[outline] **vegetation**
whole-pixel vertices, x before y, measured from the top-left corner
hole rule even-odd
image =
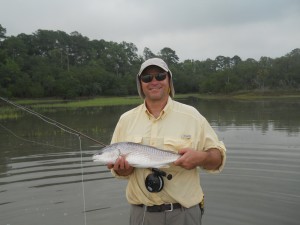
[[[135,105],[142,103],[142,100],[138,97],[105,97],[103,98],[97,98],[82,100],[66,102],[56,102],[58,103],[45,102],[42,104],[33,105],[32,107],[35,108],[39,107],[46,108],[57,108],[61,107],[66,108],[76,108],[87,107],[106,106],[110,106],[131,105]]]
[[[14,100],[14,104],[15,103],[40,112],[45,112],[54,111],[60,108],[71,110],[80,108],[93,107],[113,106],[128,105],[137,105],[142,103],[142,99],[137,96],[134,97],[98,97],[86,99],[69,100],[51,99],[24,99]],[[177,94],[175,97],[176,100],[180,100],[188,98],[213,99],[234,99],[243,100],[276,99],[300,99],[299,93],[289,92],[277,92],[268,92],[266,96],[266,94],[262,95],[255,92],[246,92],[238,93],[231,95],[221,95],[199,94],[194,93],[188,94]],[[0,101],[0,121],[4,119],[17,119],[25,113],[23,111],[6,103]]]
[[[138,55],[138,48],[132,43],[123,42],[119,43],[102,40],[90,40],[76,31],[69,34],[62,31],[39,30],[30,35],[22,33],[16,36],[6,36],[6,29],[0,25],[0,96],[22,98],[61,98],[68,99],[80,97],[109,96],[124,96],[137,95],[135,77],[141,63],[146,59],[156,56],[163,58],[169,65],[174,75],[174,85],[177,93],[212,93],[229,94],[235,92],[257,90],[263,92],[270,90],[276,90],[300,91],[300,49],[296,48],[284,56],[274,59],[264,56],[258,61],[251,59],[242,60],[239,56],[230,57],[218,56],[214,59],[207,59],[203,61],[188,59],[181,62],[175,51],[167,47],[155,54],[147,46],[143,52],[143,56]]]

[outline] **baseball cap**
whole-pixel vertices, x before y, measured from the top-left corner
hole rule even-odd
[[[146,68],[150,66],[157,66],[161,68],[165,71],[169,73],[170,77],[169,83],[170,87],[170,94],[169,94],[173,99],[175,94],[175,92],[172,77],[172,73],[169,69],[167,64],[162,59],[158,58],[151,58],[142,63],[142,64],[136,78],[138,92],[140,97],[144,100],[145,96],[142,90],[139,77]]]

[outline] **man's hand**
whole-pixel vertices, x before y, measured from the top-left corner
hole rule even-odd
[[[133,172],[134,168],[135,167],[130,166],[126,160],[125,157],[120,156],[116,161],[114,164],[108,164],[107,167],[108,169],[112,169],[120,176],[127,176],[131,174]]]
[[[193,169],[198,166],[211,170],[215,170],[219,168],[222,162],[222,157],[220,151],[217,149],[210,149],[206,151],[197,151],[189,148],[185,148],[178,151],[178,153],[182,155],[179,159],[174,162],[174,165],[183,167],[184,168],[189,170]]]

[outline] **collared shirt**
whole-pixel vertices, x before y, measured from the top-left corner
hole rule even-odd
[[[222,170],[224,166],[226,157],[226,150],[224,145],[218,138],[216,134],[205,118],[193,107],[178,102],[173,100],[169,97],[168,102],[157,119],[147,109],[145,103],[123,114],[120,118],[115,129],[112,139],[112,143],[121,142],[132,142],[144,144],[171,151],[176,152],[184,148],[191,148],[197,151],[205,151],[212,148],[218,148],[222,154],[222,164],[218,170],[209,172],[218,172]],[[201,202],[203,198],[203,192],[200,183],[199,168],[187,170],[179,166],[175,166],[171,164],[169,168],[164,168],[160,169],[173,176],[171,180],[164,178],[164,188],[159,193],[152,193],[147,190],[145,186],[145,179],[151,173],[151,169],[135,168],[132,174],[128,176],[128,184],[126,190],[126,195],[127,199],[130,204],[158,205],[165,203],[178,203],[188,208]],[[113,174],[118,177],[112,170]]]

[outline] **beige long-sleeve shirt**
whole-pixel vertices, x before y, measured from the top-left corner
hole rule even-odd
[[[204,151],[213,148],[219,149],[222,154],[222,164],[218,170],[209,172],[218,172],[222,170],[224,166],[226,158],[226,149],[223,143],[219,141],[217,135],[207,121],[195,108],[175,101],[169,98],[167,104],[158,118],[153,117],[147,109],[145,103],[123,114],[120,118],[113,134],[112,143],[128,141],[148,145],[167,150],[176,152],[183,148],[192,148],[198,151]],[[188,208],[201,202],[203,198],[203,192],[200,183],[199,168],[188,170],[178,166],[170,165],[170,167],[161,169],[172,176],[172,180],[168,180],[164,177],[164,188],[159,193],[152,193],[147,190],[145,186],[145,178],[151,173],[150,169],[135,168],[132,174],[127,177],[128,181],[126,192],[127,201],[131,204],[158,205],[165,203],[178,203]]]

